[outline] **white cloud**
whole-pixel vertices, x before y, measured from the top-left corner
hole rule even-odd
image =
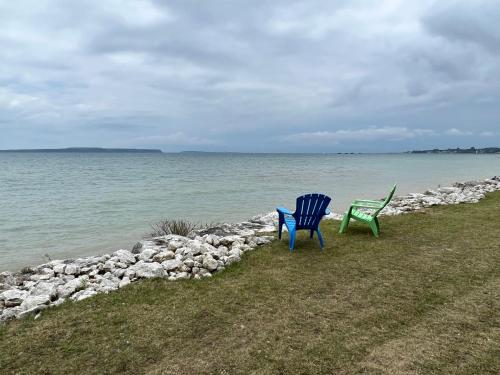
[[[201,138],[196,136],[192,136],[188,135],[183,132],[175,132],[170,134],[146,136],[138,137],[132,140],[132,144],[158,144],[170,146],[171,145],[195,146],[212,145],[217,144],[216,140],[205,138]]]
[[[479,135],[482,137],[494,137],[498,135],[499,134],[491,131],[484,131],[479,133]]]
[[[78,1],[20,0],[0,2],[0,132],[5,148],[26,135],[11,129],[21,128],[36,141],[65,145],[76,133],[87,145],[112,143],[124,134],[139,145],[201,145],[249,150],[256,149],[276,150],[273,141],[283,134],[294,133],[284,139],[337,142],[357,139],[374,149],[385,146],[384,140],[423,141],[435,133],[457,146],[467,146],[471,137],[498,137],[490,119],[500,118],[500,84],[500,56],[496,23],[492,21],[499,1],[481,0],[481,7],[455,0],[409,2],[402,0],[322,0],[226,1],[90,0]],[[473,117],[476,125],[473,132],[465,130]],[[404,127],[384,127],[383,124],[404,124]],[[373,128],[359,129],[363,124],[375,124]],[[45,147],[43,143],[33,143],[32,147]],[[44,131],[56,127],[57,132]]]
[[[474,135],[474,132],[466,130],[463,130],[455,128],[452,128],[445,131],[446,136],[447,135],[454,136],[469,136]]]
[[[324,143],[338,143],[344,141],[355,141],[360,142],[384,140],[395,141],[409,139],[417,137],[436,135],[434,131],[430,129],[410,129],[406,127],[369,127],[371,128],[357,129],[348,129],[332,131],[327,131],[305,132],[288,135],[282,138],[284,141],[299,142]]]

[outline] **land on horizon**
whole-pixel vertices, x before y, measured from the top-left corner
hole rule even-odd
[[[419,150],[410,151],[409,153],[417,154],[426,153],[439,153],[444,154],[442,153],[451,154],[496,154],[500,153],[500,147],[493,147],[479,148],[471,147],[467,149],[463,149],[458,147],[458,148],[439,149]]]
[[[127,148],[112,148],[90,147],[70,147],[66,148],[58,148],[24,149],[14,149],[0,150],[0,152],[50,152],[73,153],[140,153],[162,153],[162,150],[158,149],[149,149]]]
[[[6,149],[0,150],[0,153],[12,153],[16,152],[27,153],[116,153],[165,153],[164,150],[151,148],[116,148],[94,147],[67,147],[65,148],[45,148],[23,149]],[[456,148],[415,150],[403,152],[318,152],[316,153],[300,152],[300,154],[320,154],[329,155],[327,154],[346,155],[373,154],[463,154],[500,154],[500,147],[494,147],[478,148],[472,147],[463,149],[458,147]],[[249,152],[227,151],[207,151],[186,150],[172,153],[187,154],[274,154],[297,154],[293,152]]]

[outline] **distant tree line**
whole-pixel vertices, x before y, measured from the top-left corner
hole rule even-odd
[[[439,153],[454,154],[495,154],[500,153],[500,147],[495,147],[479,148],[471,147],[466,149],[456,148],[441,149],[423,150],[418,150],[410,151],[410,153],[417,154]]]

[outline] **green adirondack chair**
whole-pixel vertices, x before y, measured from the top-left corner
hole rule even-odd
[[[380,212],[391,200],[396,190],[396,186],[395,184],[388,196],[383,200],[355,200],[351,205],[351,206],[344,216],[339,232],[340,234],[344,233],[347,229],[351,218],[369,225],[375,237],[379,237],[380,231],[380,225],[377,217]],[[365,208],[375,210],[371,213],[362,212],[358,210],[358,208]]]

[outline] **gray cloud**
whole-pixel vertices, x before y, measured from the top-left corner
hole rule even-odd
[[[410,3],[402,1],[253,1],[171,1],[125,0],[62,2],[22,0],[0,4],[0,129],[0,148],[19,147],[53,147],[77,145],[155,146],[170,150],[193,149],[251,151],[313,151],[402,150],[415,145],[440,142],[444,146],[466,146],[498,141],[500,85],[500,30],[497,23],[500,8],[496,1],[426,1]],[[324,142],[320,149],[296,141],[312,134],[326,135],[336,142]],[[395,137],[389,146],[379,137],[348,137],[341,134],[381,134],[385,131],[413,135]]]

